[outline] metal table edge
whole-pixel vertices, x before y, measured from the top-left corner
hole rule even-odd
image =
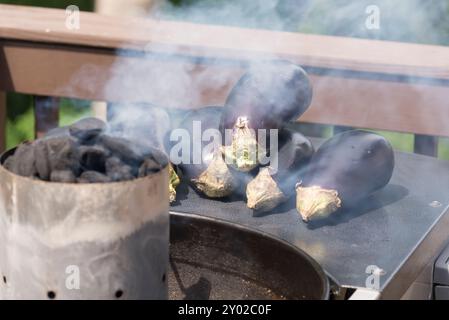
[[[444,211],[427,232],[409,255],[385,282],[380,291],[381,294],[380,299],[388,300],[401,298],[405,294],[407,290],[425,269],[431,261],[432,261],[438,256],[448,243],[449,217],[449,206],[447,206]]]

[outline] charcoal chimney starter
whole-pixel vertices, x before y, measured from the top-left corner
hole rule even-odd
[[[166,276],[168,263],[169,230],[168,167],[145,177],[123,182],[84,184],[76,184],[48,182],[15,175],[0,165],[0,299],[167,299],[168,293]],[[15,151],[10,149],[0,157],[1,164]]]

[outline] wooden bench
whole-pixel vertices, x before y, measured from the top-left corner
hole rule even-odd
[[[449,127],[446,122],[449,117],[449,47],[436,46],[292,33],[195,24],[180,22],[108,17],[92,13],[81,12],[81,29],[71,31],[65,27],[65,12],[60,10],[0,5],[0,149],[4,150],[6,113],[5,92],[17,92],[35,95],[36,129],[39,135],[58,124],[58,97],[64,97],[113,102],[124,101],[146,101],[160,105],[181,108],[196,108],[200,106],[223,104],[231,86],[255,58],[277,58],[288,59],[304,66],[310,74],[314,85],[314,99],[311,107],[300,120],[301,122],[348,127],[357,127],[411,133],[415,134],[415,152],[436,156],[438,137],[449,137]],[[147,67],[164,68],[171,73],[188,70],[192,80],[188,90],[196,92],[195,99],[177,101],[155,96],[151,90],[140,90],[132,94],[125,94],[119,90],[104,90],[115,63],[138,63],[144,60]],[[222,80],[205,86],[198,79],[209,75],[223,75]],[[81,69],[91,68],[82,80],[76,79]]]

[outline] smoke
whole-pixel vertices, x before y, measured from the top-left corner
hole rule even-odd
[[[250,28],[262,28],[267,29],[376,39],[433,43],[448,43],[449,25],[449,1],[441,0],[420,1],[360,0],[356,1],[344,0],[331,1],[323,0],[310,1],[292,0],[229,0],[213,1],[201,0],[167,1],[159,0],[154,2],[147,16],[152,19],[167,19]],[[164,49],[163,53],[155,53],[153,44],[149,44],[131,58],[128,51],[119,52],[119,56],[126,56],[128,59],[118,59],[113,66],[105,87],[105,95],[117,97],[117,100],[130,102],[117,106],[110,120],[113,127],[120,127],[119,133],[129,137],[149,138],[157,131],[154,144],[161,146],[165,144],[164,137],[169,130],[175,128],[184,115],[182,111],[179,118],[169,120],[167,111],[154,112],[155,106],[170,109],[185,109],[202,107],[201,103],[205,96],[216,96],[213,105],[222,105],[230,87],[234,84],[243,70],[256,70],[264,67],[265,60],[277,60],[277,56],[247,57],[241,60],[233,60],[230,65],[223,65],[224,61],[208,57],[204,60],[187,57],[183,48]],[[370,29],[366,27],[367,13],[365,9],[369,6],[378,6],[380,15],[379,29]],[[333,75],[332,65],[320,75]],[[335,101],[335,110],[344,105],[345,101]],[[414,82],[406,77],[401,82],[410,83]],[[320,77],[320,81],[326,82],[326,77]],[[149,32],[162,32],[165,30],[152,30]],[[157,128],[150,133],[149,127]],[[279,97],[280,101],[290,97]],[[144,101],[150,104],[139,104]]]
[[[216,1],[204,0],[165,1],[158,0],[150,14],[151,18],[171,19],[201,23],[286,31],[387,40],[437,44],[449,44],[449,1],[443,0],[337,0],[229,0]],[[381,23],[379,30],[369,30],[365,24],[367,18],[366,7],[375,6],[379,8]]]

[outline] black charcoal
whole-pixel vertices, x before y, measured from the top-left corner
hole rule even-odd
[[[76,182],[76,177],[73,172],[68,170],[63,170],[65,171],[55,171],[51,172],[50,179],[50,181],[55,182],[68,183],[72,183]]]
[[[43,180],[49,180],[50,178],[51,171],[50,162],[48,158],[47,146],[44,140],[39,140],[34,142],[35,158],[36,156],[35,162],[37,173],[39,178]]]
[[[72,136],[78,138],[82,143],[86,143],[90,142],[100,135],[104,131],[106,127],[106,123],[99,119],[91,117],[80,120],[69,127],[69,131]]]
[[[77,141],[70,137],[53,137],[48,139],[40,140],[46,145],[47,153],[48,160],[50,164],[51,171],[56,170],[58,171],[71,170],[74,172],[79,172],[80,168],[78,146],[76,142]]]
[[[126,163],[133,166],[138,164],[144,159],[140,152],[136,151],[137,148],[133,148],[132,146],[134,143],[126,139],[120,137],[116,137],[108,135],[101,135],[98,140],[101,145],[107,149],[113,154],[120,158]]]
[[[35,163],[35,154],[33,146],[31,142],[24,142],[18,147],[14,155],[14,164],[12,164],[12,171],[17,174],[22,176],[29,177],[33,177],[37,174]]]
[[[81,174],[81,176],[77,179],[78,183],[106,183],[111,182],[111,178],[101,173],[93,171],[86,171]]]
[[[45,134],[45,137],[65,136],[69,136],[70,135],[69,128],[67,127],[60,127],[52,129]]]
[[[3,165],[6,169],[10,171],[14,171],[15,159],[14,155],[12,155],[8,157],[3,164]]]
[[[81,146],[78,150],[80,158],[80,163],[83,170],[88,171],[95,171],[104,173],[106,170],[105,166],[106,160],[109,156],[109,152],[104,148],[100,146]]]
[[[163,152],[152,147],[147,140],[141,140],[129,139],[103,134],[106,124],[99,120],[93,118],[89,118],[78,122],[69,127],[55,129],[43,138],[31,143],[27,142],[19,145],[14,154],[7,159],[4,164],[5,168],[17,174],[46,181],[69,183],[102,183],[124,181],[130,180],[158,172],[168,164],[168,160]]]
[[[158,172],[162,169],[162,166],[155,160],[151,158],[144,160],[139,169],[138,176],[140,177],[144,177],[151,174]]]
[[[106,168],[106,175],[111,178],[112,181],[122,181],[131,180],[135,178],[135,174],[133,172],[133,168],[130,166],[125,164],[117,157],[111,157],[106,160],[105,166]]]
[[[165,153],[162,151],[156,148],[154,148],[147,146],[147,148],[143,149],[143,158],[146,159],[151,159],[157,163],[159,164],[160,168],[162,168],[168,165],[168,159]]]

